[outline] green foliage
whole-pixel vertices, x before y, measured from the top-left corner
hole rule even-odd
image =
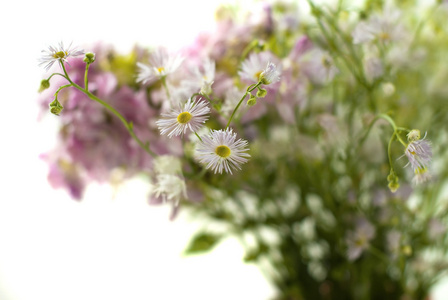
[[[200,232],[193,237],[189,245],[185,251],[186,254],[197,254],[205,252],[212,250],[212,248],[218,244],[222,237],[221,235],[217,234],[210,233],[204,232]]]

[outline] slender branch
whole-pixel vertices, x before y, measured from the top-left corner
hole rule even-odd
[[[246,91],[246,92],[237,105],[231,115],[225,129],[226,129],[229,127],[232,120],[236,112],[248,94],[257,88],[263,83],[259,82],[257,84],[253,84],[248,87]]]
[[[88,90],[88,72],[90,65],[89,63],[86,63],[85,73],[84,80],[84,87],[87,92]]]
[[[118,117],[135,141],[139,144],[140,147],[153,157],[157,156],[153,151],[149,149],[149,144],[147,143],[145,144],[134,134],[132,122],[128,122],[123,115],[110,105],[93,94],[86,89],[73,82],[68,75],[64,65],[61,61],[61,65],[64,72],[66,79],[72,84],[70,85],[74,87],[85,94],[91,99],[99,103],[116,116]]]

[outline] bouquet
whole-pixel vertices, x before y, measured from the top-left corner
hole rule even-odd
[[[238,237],[246,250],[244,261],[257,264],[277,288],[277,299],[427,299],[431,288],[448,270],[447,203],[445,184],[448,174],[444,166],[448,158],[442,149],[448,138],[445,128],[447,119],[445,54],[448,47],[447,1],[417,5],[409,1],[364,1],[355,5],[346,1],[319,5],[310,0],[298,3],[280,2],[255,4],[250,12],[224,5],[217,12],[217,28],[213,31],[201,33],[195,41],[176,52],[161,46],[147,49],[136,46],[130,54],[118,54],[113,47],[98,43],[86,51],[62,43],[44,50],[40,63],[50,73],[40,83],[42,112],[55,114],[60,119],[59,142],[56,148],[41,156],[49,165],[49,183],[56,188],[64,188],[74,199],[81,200],[89,182],[117,183],[136,176],[144,177],[150,188],[148,203],[172,205],[172,219],[183,209],[194,215],[208,228],[194,235],[185,251],[191,254],[209,251],[228,235]]]

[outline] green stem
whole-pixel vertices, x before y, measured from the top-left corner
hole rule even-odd
[[[393,164],[391,152],[391,146],[395,136],[397,135],[396,132],[394,132],[389,141],[388,146],[388,156],[390,167],[393,171],[394,167],[393,169]]]
[[[63,77],[67,79],[68,78],[64,75],[60,73],[54,73],[50,75],[47,79],[49,81],[54,75],[58,75]]]
[[[145,144],[134,134],[132,122],[128,122],[123,115],[122,115],[114,108],[106,102],[102,100],[84,88],[73,82],[68,75],[64,65],[61,61],[61,65],[64,72],[66,79],[72,84],[70,85],[74,87],[85,94],[91,99],[99,103],[116,116],[123,124],[133,138],[139,145],[139,146],[149,154],[154,157],[156,157],[155,153],[149,149],[149,143]]]
[[[361,139],[359,144],[358,145],[358,149],[361,147],[367,138],[373,126],[377,120],[382,119],[383,119],[389,122],[389,123],[392,127],[394,131],[394,135],[396,135],[401,144],[405,147],[407,147],[407,145],[402,139],[399,134],[399,132],[404,131],[410,131],[406,128],[401,127],[397,127],[395,123],[391,117],[385,114],[378,114],[372,121],[367,129],[367,130]]]
[[[162,84],[165,90],[167,98],[170,99],[170,95],[169,90],[167,86],[165,77],[164,75],[161,79]]]
[[[195,93],[189,98],[193,99],[195,96],[199,96],[203,97],[211,103],[212,101],[207,95],[200,93]]]
[[[196,133],[198,132],[194,132],[195,134],[201,142],[202,142],[202,141],[201,137]]]
[[[247,56],[248,56],[249,52],[258,46],[259,41],[258,40],[254,40],[246,46],[242,53],[241,58],[240,56],[240,61],[244,61]]]
[[[90,65],[89,63],[86,63],[85,74],[84,78],[84,82],[85,90],[88,91],[88,72]]]
[[[247,88],[246,92],[241,99],[235,108],[230,117],[225,129],[226,129],[229,127],[232,120],[236,112],[248,94],[254,90],[255,89],[259,87],[259,86],[263,83],[259,82],[256,84],[251,85]]]
[[[58,95],[61,90],[68,87],[73,86],[72,84],[66,84],[68,85],[64,85],[58,88],[58,89],[55,93],[55,95],[54,93],[56,100]]]

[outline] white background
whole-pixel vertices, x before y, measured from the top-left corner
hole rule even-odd
[[[168,220],[169,208],[147,206],[144,182],[134,181],[122,187],[114,197],[111,189],[106,186],[95,186],[89,190],[83,202],[79,203],[70,199],[65,192],[52,190],[46,181],[47,167],[37,156],[52,148],[55,143],[57,123],[54,116],[49,114],[42,122],[37,122],[37,90],[44,71],[36,65],[42,49],[61,40],[81,45],[102,41],[113,44],[122,52],[128,52],[135,43],[145,46],[163,44],[174,48],[191,42],[199,31],[212,28],[217,1],[135,1],[44,1],[3,1],[0,5],[1,61],[0,178],[0,300],[36,300],[193,299],[197,300],[220,299],[268,299],[274,295],[274,290],[261,274],[256,266],[242,263],[243,251],[237,241],[230,239],[225,241],[210,254],[183,258],[182,252],[200,223],[181,215],[173,223]],[[439,292],[438,300],[448,299]]]

